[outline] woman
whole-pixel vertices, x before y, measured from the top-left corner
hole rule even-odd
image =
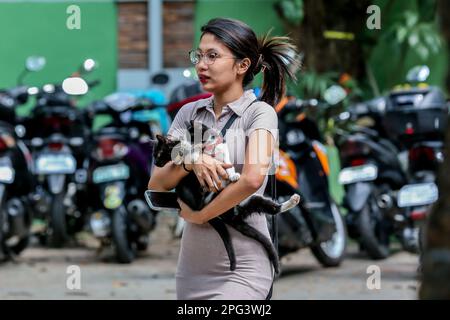
[[[222,180],[228,178],[225,169],[231,167],[205,154],[201,155],[193,164],[176,165],[171,161],[162,168],[155,168],[149,182],[149,189],[165,191],[173,189],[183,177],[193,170],[202,186],[214,192],[221,191],[215,199],[200,211],[193,211],[180,200],[180,216],[187,222],[183,234],[176,276],[177,299],[264,299],[268,296],[273,280],[273,270],[266,252],[260,244],[254,240],[244,236],[232,228],[228,227],[236,256],[237,265],[235,271],[230,271],[228,256],[219,234],[206,222],[235,206],[253,194],[263,194],[267,181],[267,175],[277,138],[277,116],[272,106],[283,96],[286,76],[293,78],[299,64],[298,55],[294,46],[283,37],[257,39],[255,33],[245,23],[235,20],[218,18],[210,21],[201,28],[202,34],[198,49],[190,51],[190,58],[195,67],[204,90],[213,94],[212,97],[184,105],[176,115],[168,134],[172,139],[183,136],[190,121],[195,120],[220,131],[233,114],[237,116],[230,128],[235,134],[232,139],[226,138],[231,160],[241,178],[223,189]],[[252,90],[243,90],[260,71],[264,74],[262,101],[257,101]],[[265,215],[254,214],[246,221],[270,238]]]

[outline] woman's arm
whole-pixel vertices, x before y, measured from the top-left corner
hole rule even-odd
[[[152,172],[148,185],[148,189],[158,191],[169,191],[176,187],[181,179],[185,177],[188,173],[182,166],[174,164],[171,160],[163,167],[157,167],[155,166]]]
[[[271,159],[273,152],[275,143],[274,138],[270,132],[264,129],[257,129],[251,133],[248,142],[246,151],[244,167],[239,180],[235,183],[229,185],[210,203],[200,211],[193,211],[180,201],[181,209],[180,215],[187,221],[200,224],[204,223],[213,218],[218,216],[237,205],[242,201],[257,191],[262,185],[266,175],[270,167]]]
[[[232,164],[225,164],[207,155],[202,154],[198,163],[190,164],[185,164],[186,169],[195,173],[202,187],[209,187],[210,191],[215,191],[215,188],[209,186],[213,184],[213,180],[221,189],[221,181],[219,178],[220,175],[223,179],[229,178],[225,170],[226,169],[232,166]],[[176,187],[181,180],[183,178],[189,173],[182,167],[184,166],[174,164],[173,161],[169,161],[163,168],[155,167],[150,178],[148,185],[148,189],[159,191],[169,191]]]

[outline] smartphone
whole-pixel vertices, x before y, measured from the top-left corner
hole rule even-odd
[[[181,210],[177,201],[178,196],[177,196],[176,192],[172,191],[167,192],[163,191],[145,190],[145,196],[146,200],[151,209],[158,211],[163,210]]]

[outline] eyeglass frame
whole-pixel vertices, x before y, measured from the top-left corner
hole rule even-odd
[[[200,63],[203,59],[203,62],[207,65],[211,65],[219,58],[223,58],[240,59],[234,56],[226,56],[219,54],[221,53],[214,52],[218,55],[212,62],[208,63],[207,63],[205,59],[206,55],[209,51],[205,53],[203,53],[198,49],[193,49],[188,52],[190,62],[194,65],[196,65]],[[200,57],[199,61],[196,63],[193,62],[191,58],[191,54],[193,53],[195,52],[199,53]]]

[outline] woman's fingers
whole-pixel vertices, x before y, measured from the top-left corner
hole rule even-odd
[[[216,167],[217,171],[217,172],[220,176],[221,177],[226,180],[229,178],[227,173],[225,169],[220,165]]]
[[[217,190],[221,190],[222,188],[222,184],[221,179],[220,179],[218,174],[217,171],[212,171],[211,173],[213,180],[214,184],[215,182],[215,187]],[[216,169],[219,167],[214,168]]]
[[[213,158],[208,155],[203,155],[201,163],[194,164],[193,167],[195,173],[200,184],[203,188],[213,192],[223,189],[222,182],[222,178],[226,181],[229,177],[225,169],[233,167],[233,165],[220,162]]]
[[[208,190],[212,192],[216,190],[215,185],[214,187],[214,183],[213,181],[209,175],[205,175],[204,179],[206,183],[206,185],[208,188]]]
[[[201,185],[201,186],[204,190],[206,186],[205,187],[204,175],[202,173],[202,169],[197,169],[197,167],[194,167],[194,173],[195,173],[200,185]]]

